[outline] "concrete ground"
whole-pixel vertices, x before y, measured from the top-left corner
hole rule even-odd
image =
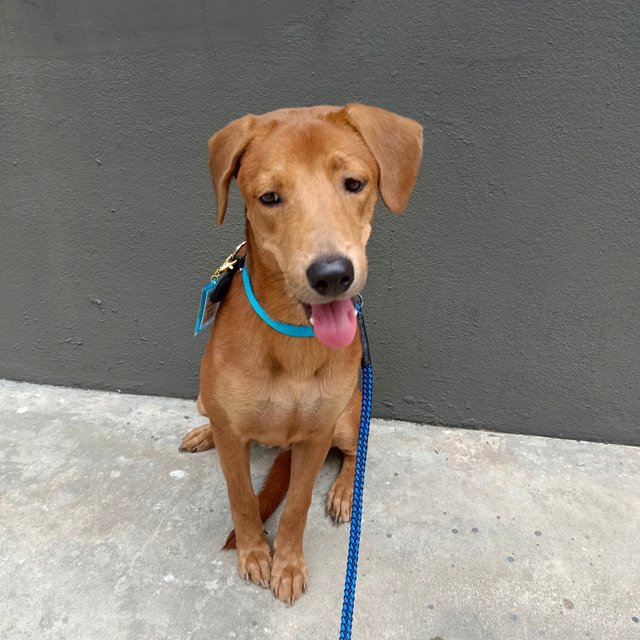
[[[0,639],[215,640],[224,638],[329,639],[338,637],[348,526],[334,527],[324,515],[323,498],[338,469],[339,457],[331,456],[319,478],[308,522],[305,546],[311,579],[308,593],[291,609],[275,600],[269,592],[243,582],[236,574],[234,554],[219,550],[230,526],[225,488],[214,451],[194,455],[177,452],[183,433],[200,422],[191,401],[0,382]],[[575,639],[632,640],[640,635],[640,449],[625,447],[376,421],[372,424],[353,638],[443,640]],[[256,484],[262,479],[275,453],[256,447],[254,473]],[[275,524],[266,524],[272,539]]]

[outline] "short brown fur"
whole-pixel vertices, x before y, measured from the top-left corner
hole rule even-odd
[[[344,453],[343,467],[327,498],[327,511],[338,523],[350,519],[361,395],[357,386],[361,348],[357,336],[347,348],[329,349],[315,339],[293,338],[274,331],[252,311],[239,278],[235,278],[214,323],[202,360],[198,409],[211,422],[188,433],[180,449],[197,452],[216,446],[226,482],[235,530],[226,543],[237,547],[237,569],[244,578],[271,589],[279,599],[291,603],[307,589],[308,574],[303,555],[303,535],[315,479],[332,445]],[[326,302],[310,287],[305,274],[309,264],[320,256],[346,254],[354,265],[354,281],[346,295],[353,298],[364,286],[367,273],[366,247],[378,192],[393,213],[404,210],[419,169],[422,150],[422,129],[415,121],[372,107],[352,103],[343,107],[315,107],[283,110],[240,118],[213,135],[209,143],[211,175],[218,205],[218,222],[225,218],[230,182],[235,176],[245,203],[247,264],[256,296],[272,319],[295,324],[308,324],[304,306]],[[250,445],[253,441],[290,450],[279,455],[258,498],[253,491],[250,473]],[[262,527],[287,492],[272,555]],[[276,192],[283,197],[278,207],[265,207],[258,198],[265,192]],[[358,194],[343,189],[346,177],[364,181],[366,187]]]

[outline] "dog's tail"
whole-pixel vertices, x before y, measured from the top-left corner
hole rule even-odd
[[[289,486],[291,467],[291,450],[287,450],[278,454],[258,495],[260,514],[262,524],[268,519],[278,507],[285,497]],[[235,529],[229,535],[223,548],[226,550],[236,548],[236,542]]]

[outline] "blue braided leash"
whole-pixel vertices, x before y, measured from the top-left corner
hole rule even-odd
[[[368,342],[362,309],[362,300],[360,297],[356,304],[361,341],[363,350],[362,363],[362,404],[357,447],[351,522],[341,621],[340,640],[350,640],[354,605],[361,529],[362,505],[369,430],[371,414],[372,388],[372,369]]]

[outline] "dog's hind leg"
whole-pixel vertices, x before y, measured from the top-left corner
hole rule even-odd
[[[215,447],[213,425],[209,422],[188,432],[181,442],[179,449],[180,451],[199,452],[207,450]],[[207,413],[199,394],[195,405],[198,412],[202,416],[207,417]]]
[[[213,426],[209,423],[200,426],[188,432],[183,439],[180,445],[179,450],[182,452],[190,452],[192,453],[205,451],[209,449],[215,448],[214,433]]]
[[[326,513],[338,524],[349,521],[351,517],[354,478],[361,403],[361,392],[356,388],[348,406],[337,420],[332,446],[341,450],[344,456],[342,466],[339,474],[328,493],[326,503]]]
[[[208,414],[201,399],[201,398],[200,394],[199,394],[196,401],[196,408],[199,414],[204,417],[208,417]]]

